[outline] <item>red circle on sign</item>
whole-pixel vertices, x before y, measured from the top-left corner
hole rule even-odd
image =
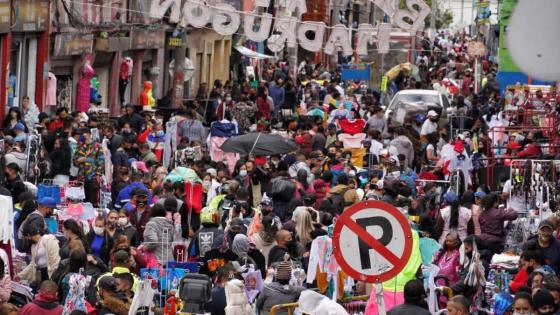
[[[406,265],[411,255],[413,246],[412,233],[409,223],[403,213],[395,207],[387,203],[380,201],[362,201],[351,206],[345,210],[342,215],[338,218],[333,231],[333,238],[334,254],[339,265],[345,273],[355,279],[371,283],[380,283],[391,279],[401,272]],[[351,225],[358,225],[352,218],[355,213],[370,209],[378,209],[386,212],[397,220],[404,233],[404,238],[405,242],[402,256],[398,257],[398,261],[394,263],[390,270],[377,275],[365,275],[361,273],[348,264],[344,258],[340,249],[340,235],[343,227],[347,227],[353,232],[357,234],[359,238],[363,240],[363,231],[356,233],[356,231],[348,226],[348,220],[354,223]],[[384,247],[386,251],[390,251]],[[377,254],[382,255],[382,253]]]

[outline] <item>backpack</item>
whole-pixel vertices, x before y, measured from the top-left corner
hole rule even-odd
[[[341,192],[337,193],[333,193],[328,197],[326,199],[327,202],[330,203],[330,207],[333,214],[334,215],[341,215],[346,205],[344,198],[345,193],[350,189],[348,188],[344,188]]]
[[[231,209],[235,207],[235,203],[234,201],[227,198],[224,198],[220,205],[218,207],[221,220],[220,219],[221,226],[225,229],[229,215]]]

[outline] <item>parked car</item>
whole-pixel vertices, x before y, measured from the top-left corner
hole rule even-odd
[[[429,110],[435,110],[440,116],[440,122],[445,122],[451,108],[449,101],[445,95],[435,90],[402,90],[395,95],[386,109],[384,117],[385,121],[389,121],[391,117],[391,125],[402,125],[406,118],[409,117],[413,118],[420,114],[425,116]]]

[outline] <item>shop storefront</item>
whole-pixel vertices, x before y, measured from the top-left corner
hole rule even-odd
[[[77,90],[79,82],[82,77],[82,71],[85,61],[85,56],[91,56],[93,49],[94,38],[93,34],[72,33],[56,34],[53,53],[51,60],[51,67],[50,71],[54,76],[54,80],[56,80],[56,93],[59,106],[64,106],[70,108],[72,104],[72,110],[76,109],[75,107]]]
[[[8,71],[8,106],[18,106],[23,96],[28,96],[34,100],[37,85],[43,82],[37,82],[37,72],[38,62],[45,62],[38,59],[38,39],[42,32],[45,31],[49,12],[48,10],[49,0],[21,0],[13,2],[15,17],[15,21],[11,29],[10,59]],[[6,6],[6,1],[0,5],[3,11]],[[7,4],[9,9],[9,0]]]
[[[163,87],[162,72],[164,60],[166,34],[164,28],[155,28],[143,29],[137,28],[130,31],[131,43],[131,54],[125,54],[132,58],[133,64],[132,76],[130,82],[130,103],[135,104],[139,104],[139,97],[145,81],[152,81],[153,87],[153,94],[156,99],[161,98],[165,91],[162,94]]]

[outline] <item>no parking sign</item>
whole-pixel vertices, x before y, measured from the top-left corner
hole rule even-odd
[[[380,201],[363,201],[346,209],[336,222],[333,234],[334,254],[338,263],[347,274],[355,279],[372,283],[380,283],[392,278],[402,271],[411,256],[412,248],[412,231],[406,218],[398,209],[391,205]]]

